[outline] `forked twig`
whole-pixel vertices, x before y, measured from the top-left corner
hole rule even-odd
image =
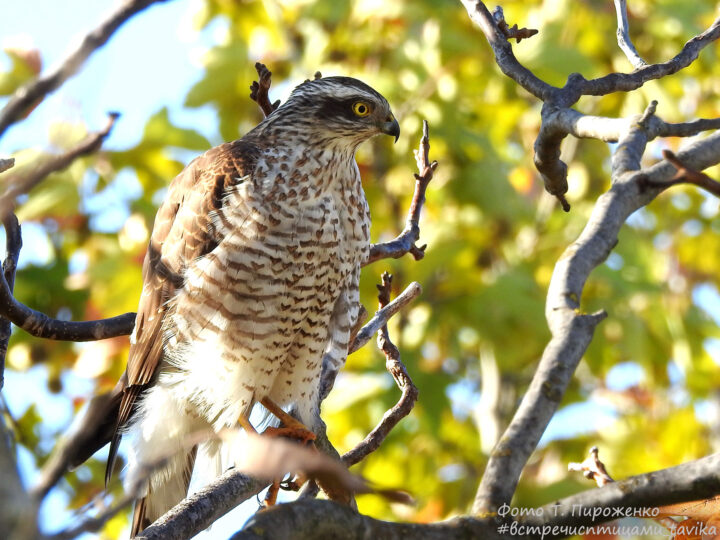
[[[419,221],[422,208],[425,201],[425,195],[427,187],[432,178],[438,165],[437,161],[430,162],[429,157],[430,146],[428,125],[427,121],[423,121],[423,134],[418,148],[414,153],[419,173],[413,174],[416,180],[414,192],[404,230],[398,237],[391,241],[371,245],[369,256],[364,266],[385,258],[399,258],[408,253],[412,254],[416,261],[424,257],[426,245],[418,247],[416,243],[420,235]]]
[[[402,394],[396,405],[387,411],[378,425],[357,445],[351,450],[342,456],[343,462],[349,467],[359,462],[379,447],[393,428],[405,417],[411,412],[418,397],[418,390],[413,383],[404,365],[400,359],[400,352],[390,339],[387,324],[384,324],[378,332],[377,344],[386,356],[386,367],[400,389]],[[392,276],[386,272],[382,274],[382,284],[378,286],[379,293],[378,295],[379,305],[381,309],[389,304],[392,281]]]

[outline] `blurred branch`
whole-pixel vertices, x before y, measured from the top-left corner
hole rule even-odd
[[[5,178],[6,191],[0,197],[0,216],[3,220],[14,211],[15,200],[18,196],[26,193],[41,182],[50,174],[67,168],[73,161],[79,157],[93,153],[99,149],[103,141],[109,134],[119,114],[109,112],[106,126],[98,132],[90,133],[76,146],[63,154],[51,157],[26,174],[11,175]]]
[[[385,258],[399,258],[410,252],[417,261],[423,258],[426,245],[419,247],[415,245],[420,235],[419,223],[420,215],[425,199],[426,189],[433,176],[438,165],[437,161],[429,161],[429,151],[430,147],[427,121],[423,121],[423,135],[419,144],[419,148],[414,153],[419,173],[413,174],[416,180],[414,192],[405,227],[402,233],[395,240],[371,245],[368,259],[364,264],[364,266]]]
[[[641,68],[647,64],[638,53],[633,44],[629,35],[629,25],[627,13],[627,4],[626,0],[614,0],[617,18],[617,31],[616,33],[618,45],[634,68]]]
[[[386,322],[379,331],[377,340],[378,346],[385,354],[387,371],[391,374],[402,394],[398,402],[385,413],[380,423],[357,445],[351,450],[342,456],[343,462],[349,467],[361,461],[380,446],[392,429],[405,417],[410,413],[418,397],[418,392],[400,358],[400,352],[390,339]],[[392,276],[386,272],[382,276],[382,284],[378,286],[379,291],[378,295],[380,310],[389,304],[392,281]]]
[[[11,430],[6,427],[5,418],[6,411],[0,407],[0,530],[5,538],[9,540],[33,540],[39,537],[37,526],[37,508],[23,487],[18,470],[15,450]]]
[[[529,513],[522,522],[529,525],[574,526],[590,524],[597,524],[617,518],[617,510],[632,509],[641,512],[650,508],[712,497],[720,493],[720,454],[715,454],[674,467],[632,477],[579,493],[543,507],[541,511]]]
[[[280,106],[280,99],[271,104],[269,97],[269,89],[271,85],[271,71],[263,64],[257,61],[255,68],[259,77],[258,81],[254,81],[250,87],[251,91],[250,98],[258,104],[258,105],[266,118]]]
[[[30,494],[37,502],[41,501],[69,469],[76,467],[85,462],[96,449],[110,441],[116,425],[116,420],[123,390],[127,385],[126,373],[123,375],[112,391],[101,394],[91,399],[84,414],[72,424],[70,428],[54,447],[50,456],[43,465],[34,484],[30,489]],[[96,443],[99,439],[103,444]]]
[[[4,159],[0,159],[0,173],[4,172],[9,169],[13,167],[15,163],[15,159],[13,158],[2,158]]]
[[[606,316],[604,312],[589,315],[582,312],[580,306],[583,289],[590,272],[605,260],[617,243],[619,230],[633,212],[652,201],[662,189],[656,184],[671,179],[676,173],[674,166],[665,160],[647,169],[634,169],[647,141],[646,129],[653,111],[650,107],[619,141],[618,150],[624,152],[623,166],[613,166],[612,188],[599,198],[585,227],[576,241],[567,248],[555,266],[548,291],[545,314],[552,336],[530,385],[509,426],[491,455],[476,496],[472,511],[477,515],[492,514],[503,504],[510,502],[522,470],[563,398],[571,377],[591,340],[595,328]],[[678,154],[677,159],[688,168],[701,170],[720,162],[720,131],[695,142]]]
[[[12,125],[25,117],[31,109],[41,102],[46,96],[61,86],[64,82],[78,71],[90,55],[105,44],[119,27],[133,16],[153,4],[169,0],[126,0],[97,27],[85,36],[74,50],[60,63],[53,70],[16,90],[5,106],[0,112],[0,137]]]

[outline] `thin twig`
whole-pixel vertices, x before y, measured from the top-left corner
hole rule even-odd
[[[618,517],[618,511],[623,511],[630,515],[642,515],[642,511],[654,507],[713,497],[720,493],[720,454],[715,454],[670,468],[631,477],[573,495],[545,506],[535,512],[528,513],[523,522],[528,525],[574,526],[587,524],[591,521],[595,525]]]
[[[0,216],[4,221],[8,215],[14,211],[15,201],[18,196],[26,193],[42,181],[50,174],[67,168],[73,161],[79,157],[90,154],[98,150],[104,140],[109,134],[119,114],[109,112],[106,126],[100,131],[88,134],[81,142],[68,151],[60,155],[51,157],[26,174],[9,175],[5,180],[7,188],[0,198]]]
[[[6,131],[9,126],[24,118],[27,112],[39,103],[49,94],[58,88],[79,70],[90,55],[105,44],[119,27],[136,14],[153,4],[168,1],[166,0],[128,0],[123,3],[94,29],[83,38],[78,45],[55,69],[18,89],[0,112],[0,137]]]
[[[512,79],[530,93],[539,99],[547,101],[561,89],[550,85],[536,76],[519,62],[512,51],[512,46],[501,30],[483,2],[478,0],[461,0],[470,18],[481,30],[486,37],[493,51],[496,62],[503,73]]]
[[[391,302],[380,309],[375,314],[360,330],[351,344],[349,348],[349,354],[354,352],[366,344],[376,332],[378,332],[389,320],[393,316],[420,295],[422,288],[418,282],[411,282],[406,289]]]
[[[258,104],[258,105],[266,118],[280,106],[280,99],[271,104],[269,97],[269,91],[271,84],[271,80],[272,72],[263,64],[257,61],[255,68],[259,77],[259,81],[254,81],[250,87],[250,98]]]
[[[508,40],[513,38],[516,39],[516,43],[520,43],[522,39],[530,38],[538,33],[538,30],[526,28],[518,28],[517,23],[510,27],[505,20],[503,10],[501,6],[497,6],[493,12],[493,17],[499,29]]]
[[[720,198],[720,183],[707,175],[683,164],[672,151],[665,149],[662,153],[663,157],[677,169],[675,176],[668,181],[660,182],[654,182],[646,179],[645,184],[655,187],[667,188],[679,184],[691,184],[699,187]]]
[[[634,68],[639,68],[647,65],[635,48],[631,40],[629,33],[629,25],[627,13],[627,4],[626,0],[614,0],[617,18],[617,31],[616,33],[618,45]]]
[[[438,165],[437,161],[429,161],[429,151],[430,147],[427,121],[423,121],[423,135],[419,144],[419,148],[414,153],[419,173],[413,174],[416,180],[414,192],[405,227],[402,233],[392,241],[371,245],[368,259],[363,265],[367,265],[384,258],[399,258],[409,252],[417,260],[423,259],[426,245],[418,247],[416,243],[420,235],[419,221],[422,208],[425,201],[425,195],[427,187],[432,178]]]
[[[387,324],[384,324],[378,332],[377,344],[386,356],[386,368],[392,376],[402,393],[397,403],[385,413],[381,421],[359,444],[342,456],[343,462],[349,467],[361,461],[380,446],[390,432],[399,422],[411,412],[418,397],[418,390],[413,383],[404,365],[400,359],[400,352],[390,339]],[[382,276],[382,285],[378,286],[379,292],[378,296],[380,308],[381,309],[389,304],[392,281],[392,276],[385,271]]]

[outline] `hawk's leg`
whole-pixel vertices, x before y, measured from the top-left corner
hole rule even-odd
[[[238,424],[248,433],[256,435],[258,431],[252,425],[247,417],[241,414],[238,420]]]
[[[260,402],[264,407],[281,421],[283,425],[280,427],[269,427],[264,430],[263,435],[274,437],[283,437],[295,440],[303,444],[312,444],[316,437],[314,433],[301,422],[286,412],[269,398],[265,396]],[[276,504],[278,493],[281,486],[280,480],[275,480],[270,487],[263,502],[263,507],[269,507]],[[296,479],[287,483],[289,489],[297,490],[307,479],[298,477]]]

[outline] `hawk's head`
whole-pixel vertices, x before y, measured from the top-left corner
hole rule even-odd
[[[299,128],[307,134],[335,140],[342,140],[351,146],[355,146],[377,134],[384,133],[398,138],[400,133],[399,124],[393,115],[386,99],[380,94],[362,81],[348,77],[326,77],[304,82],[294,89],[287,101],[270,116],[289,121],[295,128]]]

